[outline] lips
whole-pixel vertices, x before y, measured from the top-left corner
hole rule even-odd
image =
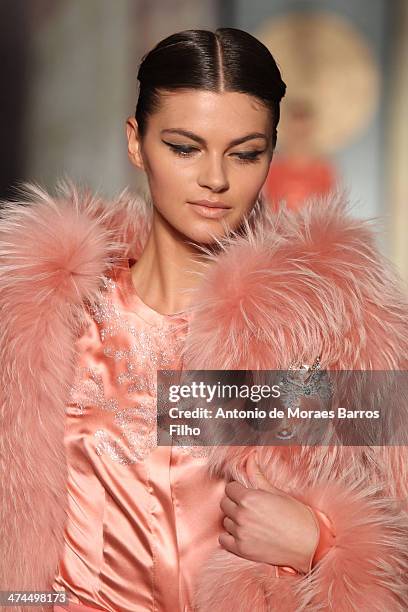
[[[231,207],[220,201],[202,200],[198,200],[200,201],[191,201],[190,203],[194,205],[205,206],[210,208],[227,209],[231,208]]]
[[[209,219],[219,219],[229,214],[230,209],[232,208],[219,201],[199,200],[201,201],[189,202],[189,203],[197,214],[202,217]]]

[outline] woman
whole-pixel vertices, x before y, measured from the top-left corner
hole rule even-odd
[[[396,369],[404,366],[408,347],[407,300],[375,247],[367,224],[350,218],[340,198],[333,197],[323,208],[310,205],[297,215],[287,212],[271,218],[258,198],[272,159],[285,84],[269,51],[248,33],[233,29],[182,31],[163,40],[144,57],[139,70],[140,90],[135,117],[127,120],[129,161],[147,174],[152,207],[124,192],[112,203],[63,182],[56,198],[29,184],[26,204],[6,202],[1,219],[2,257],[0,280],[3,321],[1,340],[2,374],[2,441],[1,589],[67,590],[72,610],[321,610],[405,610],[408,604],[407,573],[408,566],[407,467],[405,447],[363,446],[222,446],[218,448],[157,446],[155,434],[155,378],[157,369],[283,369],[295,364],[317,364],[329,369]]]

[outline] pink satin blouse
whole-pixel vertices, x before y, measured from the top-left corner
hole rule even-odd
[[[180,350],[188,324],[188,317],[182,313],[163,315],[149,307],[138,297],[133,285],[129,260],[127,268],[119,270],[115,276],[106,280],[103,298],[89,316],[89,328],[79,337],[76,376],[67,407],[65,438],[69,475],[68,487],[69,501],[63,552],[53,586],[54,590],[68,590],[73,609],[86,610],[83,606],[117,612],[171,612],[192,610],[192,596],[196,577],[204,560],[219,544],[223,515],[219,505],[226,483],[220,479],[210,479],[206,467],[206,449],[202,447],[158,447],[156,443],[156,369],[181,369]]]

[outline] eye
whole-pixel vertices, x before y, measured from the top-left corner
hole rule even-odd
[[[237,157],[240,162],[243,163],[248,163],[255,162],[259,161],[259,156],[266,150],[254,150],[256,151],[247,152],[233,153],[232,155]]]
[[[183,157],[189,157],[194,151],[198,151],[200,149],[196,149],[198,148],[187,145],[180,145],[163,141],[176,155]]]

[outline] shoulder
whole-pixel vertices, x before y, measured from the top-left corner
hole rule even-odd
[[[55,197],[34,183],[24,183],[19,190],[20,200],[3,202],[0,212],[0,239],[1,243],[0,280],[0,291],[9,290],[15,299],[23,298],[45,308],[58,304],[79,304],[85,299],[93,299],[103,282],[103,278],[112,268],[129,254],[140,249],[148,227],[149,219],[145,202],[138,196],[132,196],[126,188],[114,200],[108,200],[77,185],[68,179],[58,181]]]
[[[275,215],[266,212],[246,236],[226,241],[219,255],[209,256],[200,287],[195,296],[195,316],[190,342],[191,353],[199,356],[199,361],[208,363],[211,353],[220,353],[219,362],[230,365],[240,363],[242,367],[287,367],[292,361],[310,363],[320,354],[324,366],[335,363],[341,367],[370,367],[381,354],[383,364],[396,365],[400,349],[408,349],[408,301],[393,267],[380,252],[376,244],[375,227],[372,222],[354,217],[343,194],[335,194],[310,203],[297,213],[285,210]],[[390,340],[390,330],[395,333]]]

